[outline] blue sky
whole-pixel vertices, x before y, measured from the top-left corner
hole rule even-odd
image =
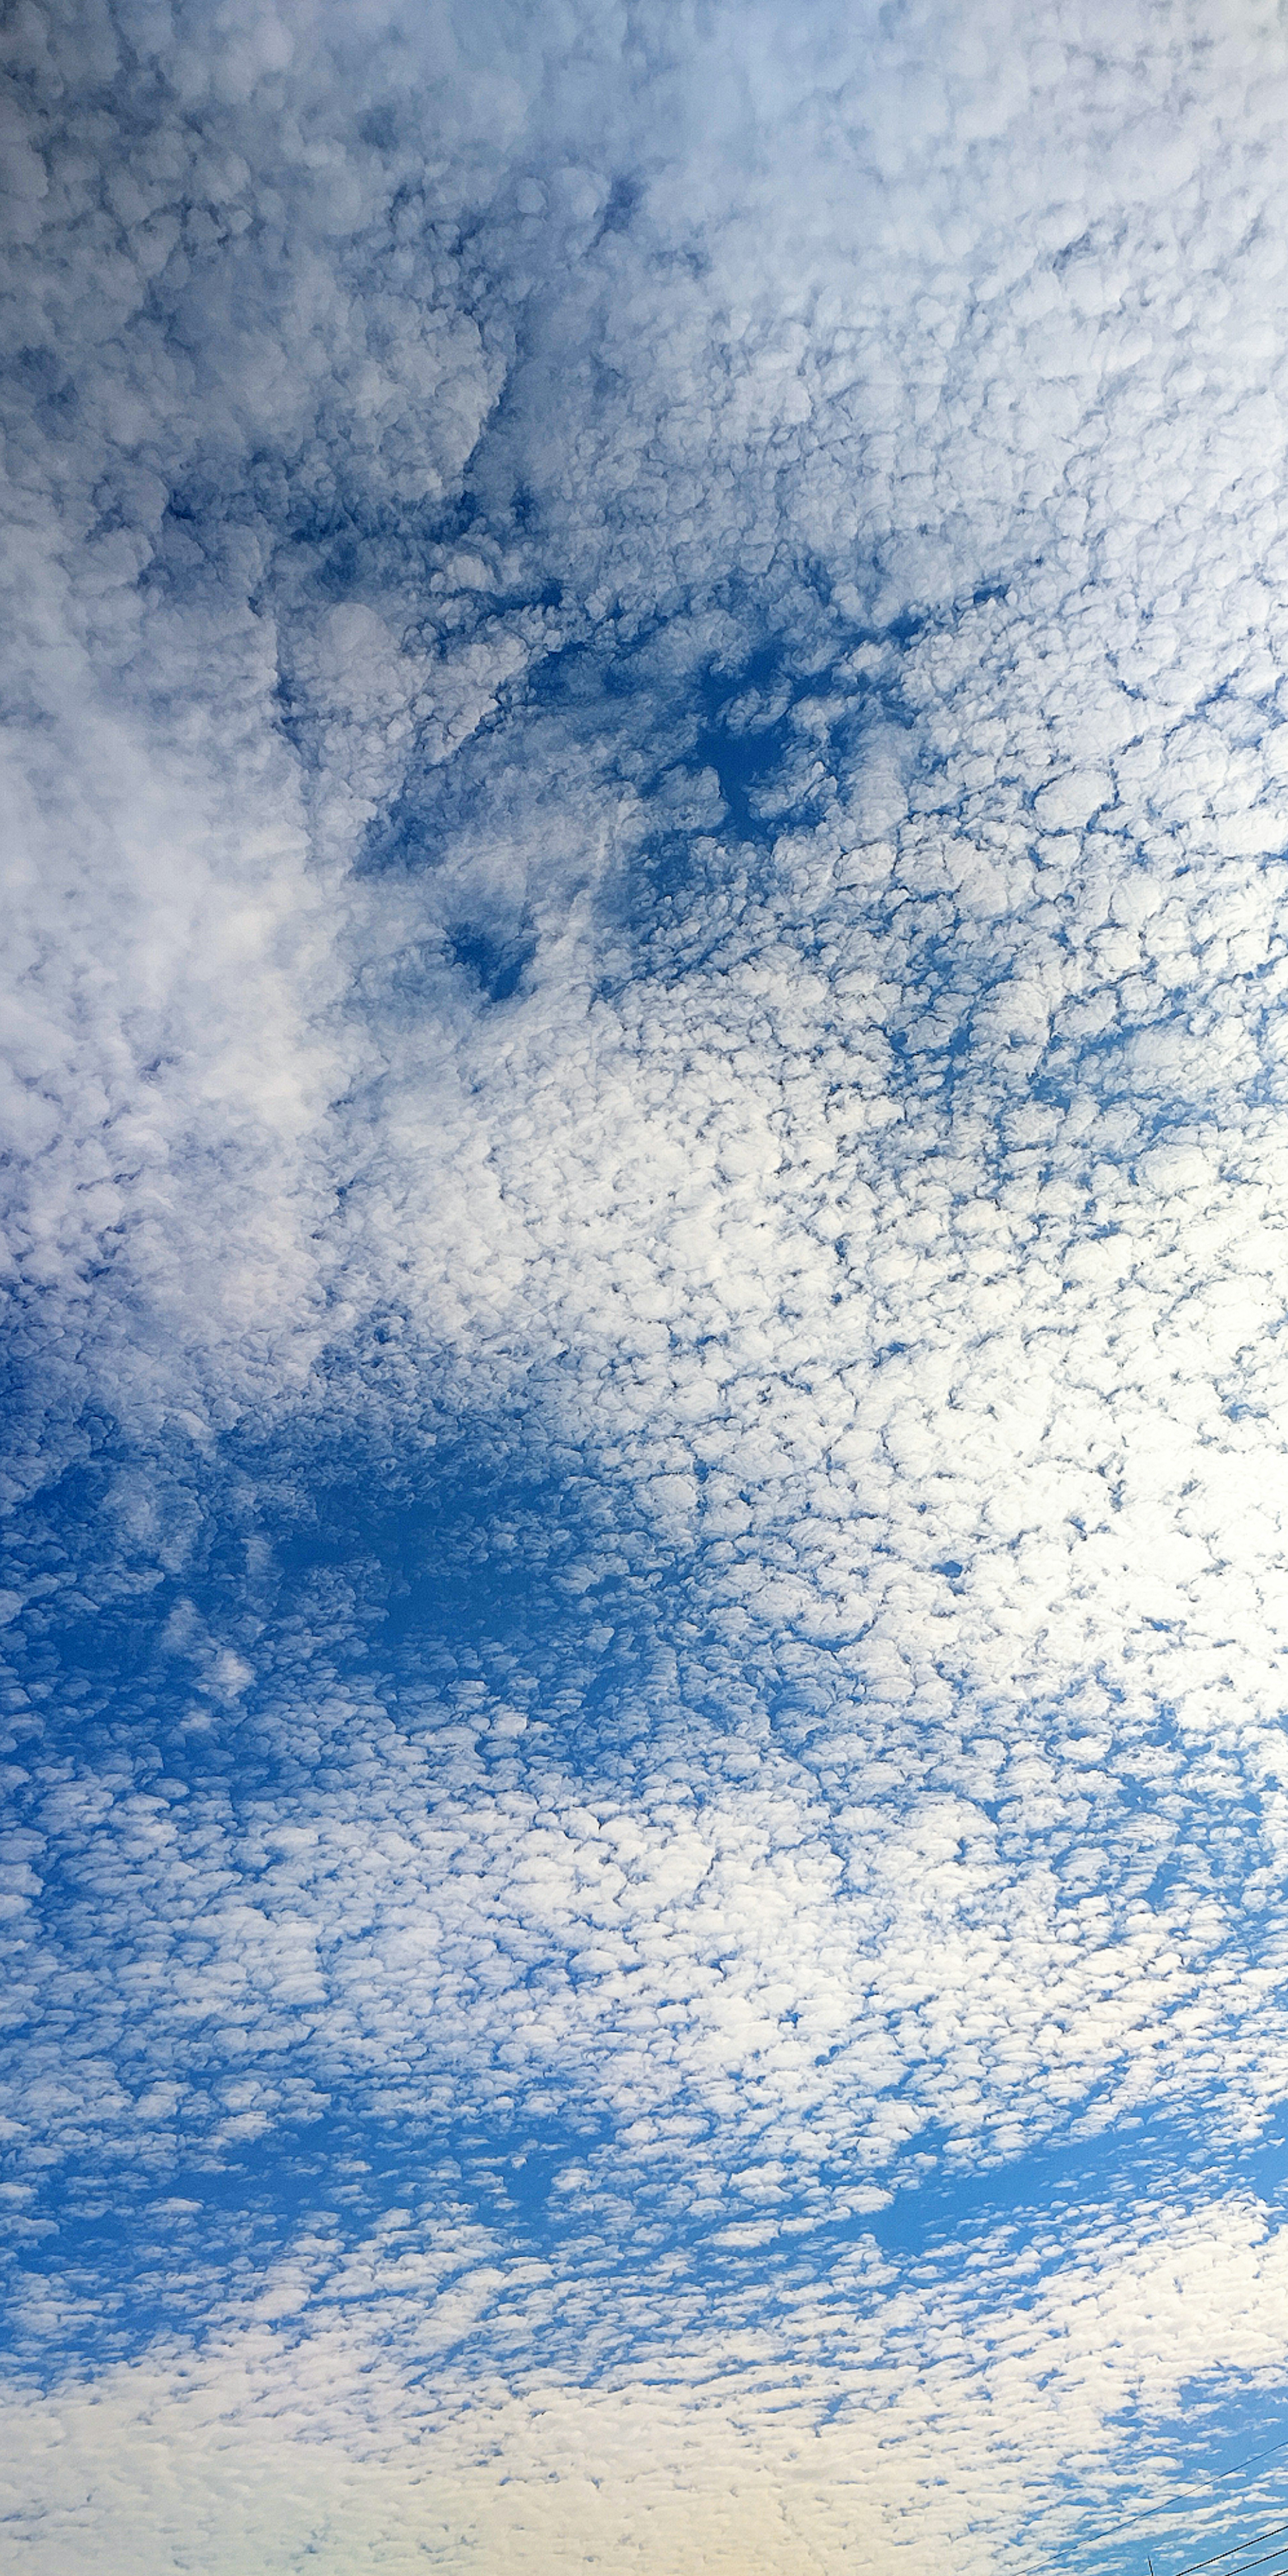
[[[1288,1792],[1283,1289],[1288,1219],[1285,33],[1269,7],[441,6],[33,6],[5,34],[7,580],[3,1855],[5,2311],[0,2510],[22,2576],[633,2570],[639,2575],[1168,2570],[1288,2501]]]

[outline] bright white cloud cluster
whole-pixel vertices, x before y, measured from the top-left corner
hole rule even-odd
[[[157,2564],[198,2544],[219,2576],[247,2559],[276,2572],[301,2563],[539,2569],[626,2551],[645,2564],[750,2568],[765,2576],[847,2549],[884,2574],[935,2548],[970,2569],[1057,2563],[1077,2540],[1052,2462],[1075,2466],[1102,2503],[1090,2563],[1136,2564],[1140,2550],[1111,2427],[1143,2389],[1174,2407],[1189,2375],[1216,2367],[1264,2382],[1279,2363],[1284,2259],[1257,2209],[1233,2198],[1188,2214],[1147,2210],[1130,2233],[978,2245],[974,2271],[950,2283],[933,2263],[903,2287],[868,2253],[837,2263],[825,2282],[788,2270],[768,2312],[728,2300],[717,2340],[699,2306],[664,2280],[637,2292],[621,2322],[649,2348],[648,2368],[620,2366],[584,2386],[585,2335],[603,2330],[594,2283],[559,2278],[541,2261],[500,2266],[488,2240],[464,2230],[426,2249],[411,2212],[401,2208],[353,2263],[335,2268],[316,2238],[290,2267],[262,2281],[201,2353],[173,2344],[141,2368],[68,2383],[57,2409],[18,2400],[7,2417],[0,2475],[35,2570],[137,2564],[140,2507]],[[1178,2555],[1212,2510],[1182,2493],[1151,2534]],[[528,2387],[516,2396],[495,2365],[531,2339]],[[1177,2480],[1173,2444],[1155,2441],[1150,2465],[1161,2481]]]

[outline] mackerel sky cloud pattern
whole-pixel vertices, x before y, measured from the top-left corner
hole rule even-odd
[[[25,4],[4,32],[6,696],[3,2070],[5,2301],[0,2517],[21,2576],[374,2570],[788,2576],[804,2569],[1123,2572],[1223,2546],[1222,2490],[1288,2520],[1288,1568],[1288,915],[1288,32],[1273,6],[672,6]]]

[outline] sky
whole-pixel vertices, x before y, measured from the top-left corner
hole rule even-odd
[[[1164,2576],[1288,2515],[1288,912],[1288,21],[1264,0],[343,0],[17,0],[4,29],[4,1230],[0,2207],[5,2219],[0,2525],[16,2576],[914,2576]]]

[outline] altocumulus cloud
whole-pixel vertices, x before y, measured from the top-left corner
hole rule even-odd
[[[580,2569],[1127,2566],[1211,2529],[1202,2477],[1274,2435],[1288,2351],[1284,1366],[1288,540],[1284,503],[1288,42],[1274,9],[1101,8],[144,7],[16,10],[5,35],[7,698],[5,1753],[6,2526],[23,2569]]]

